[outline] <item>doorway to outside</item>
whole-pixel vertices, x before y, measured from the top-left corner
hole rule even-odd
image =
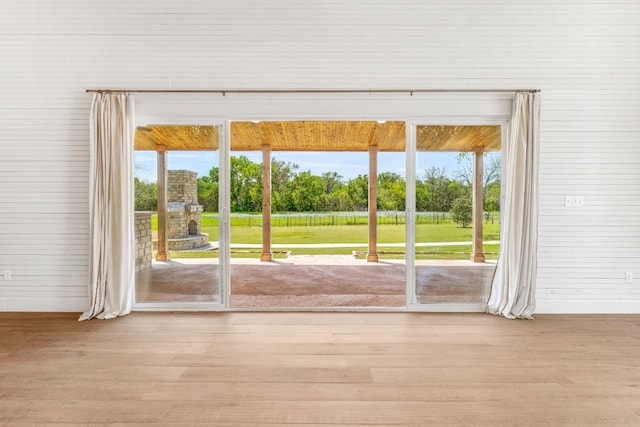
[[[471,150],[452,150],[451,140],[471,133],[471,127],[461,127],[445,139],[445,133],[438,135],[437,126],[417,127],[415,201],[415,275],[411,296],[407,298],[406,228],[407,224],[406,122],[271,121],[259,122],[231,122],[229,169],[229,254],[230,261],[229,308],[332,308],[336,307],[401,308],[410,300],[419,304],[479,301],[495,266],[490,262],[497,250],[499,237],[499,177],[482,191],[497,190],[498,207],[487,210],[487,242],[481,243],[486,262],[471,261],[477,227],[453,208],[452,195],[473,195],[473,184],[464,186],[465,173],[477,166]],[[151,303],[222,303],[224,275],[220,267],[221,236],[225,234],[219,212],[224,197],[219,156],[220,129],[213,125],[206,136],[202,126],[167,126],[163,135],[159,126],[147,125],[136,131],[136,152],[151,151],[151,156],[136,156],[136,198],[154,199],[153,180],[144,178],[155,175],[157,208],[151,205],[135,215],[149,218],[151,257],[143,249],[144,259],[151,258],[151,266],[137,273],[137,301]],[[166,161],[167,192],[172,188],[182,188],[184,200],[176,200],[175,194],[162,203],[160,166]],[[189,247],[167,246],[170,238],[192,239],[197,236],[206,236],[206,242]],[[445,174],[447,166],[432,154],[444,151],[455,153],[457,169]],[[176,210],[181,213],[185,236],[168,235]],[[437,204],[444,188],[450,204]],[[163,220],[167,229],[164,245],[161,237]],[[468,277],[477,277],[480,265],[483,279],[470,281]],[[155,158],[156,171],[144,171],[152,163]],[[159,204],[167,203],[163,216]],[[172,131],[185,134],[181,140]],[[162,260],[164,246],[167,259]]]
[[[404,178],[405,122],[349,121],[262,121],[262,122],[231,122],[231,276],[230,305],[234,308],[268,308],[403,307],[406,302],[404,257],[386,258],[378,254],[378,230],[383,226],[380,219],[386,216],[397,216],[398,212],[378,212],[378,205],[396,206],[390,199],[405,199]],[[401,184],[393,187],[384,181],[384,192],[378,192],[380,178],[389,174],[379,174],[379,153],[395,153],[397,181]],[[394,244],[404,248],[404,221],[397,223]],[[237,175],[243,176],[243,186],[233,185]],[[246,174],[233,173],[241,169],[255,175],[251,180]],[[260,253],[247,256],[251,247]]]
[[[222,297],[220,261],[220,227],[218,211],[219,183],[219,151],[221,128],[215,125],[161,125],[150,124],[137,127],[134,142],[134,178],[136,257],[136,302],[146,304],[220,304]]]
[[[415,231],[413,268],[415,277],[413,303],[430,305],[449,304],[484,306],[489,298],[490,288],[500,247],[501,167],[502,125],[416,125],[415,130]]]

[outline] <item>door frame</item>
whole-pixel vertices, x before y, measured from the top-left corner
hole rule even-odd
[[[363,307],[285,308],[291,311],[470,311],[471,307],[439,304],[434,306],[412,303],[415,292],[415,246],[408,243],[415,241],[415,126],[434,124],[502,124],[502,147],[507,136],[506,125],[510,117],[513,94],[500,91],[476,93],[412,93],[408,94],[352,93],[321,94],[307,93],[277,94],[199,94],[141,93],[136,95],[136,124],[148,123],[171,124],[218,125],[220,133],[219,158],[220,175],[225,177],[219,184],[220,243],[219,268],[220,303],[136,303],[133,310],[164,311],[169,310],[192,311],[255,311],[249,308],[230,308],[230,240],[229,207],[230,125],[232,121],[296,121],[307,120],[330,121],[364,121],[372,120],[405,121],[407,130],[406,149],[407,210],[406,241],[406,287],[407,303],[405,307],[382,308]],[[271,309],[261,308],[255,310],[266,311]],[[481,311],[479,306],[472,311]],[[275,312],[283,308],[273,308]]]
[[[229,219],[224,214],[222,197],[228,185],[220,180],[218,193],[219,207],[219,219],[218,232],[219,236],[218,277],[218,286],[219,302],[139,302],[135,300],[135,290],[132,310],[137,311],[222,311],[226,309],[225,277],[228,273],[228,250],[228,246],[224,224]],[[222,177],[225,153],[228,153],[226,125],[225,120],[218,120],[202,118],[194,118],[176,117],[175,119],[166,117],[156,118],[141,115],[135,117],[136,127],[152,124],[157,125],[185,125],[216,126],[218,130],[219,144],[217,152],[220,174]]]
[[[406,205],[407,209],[406,232],[406,305],[407,311],[422,312],[485,312],[486,304],[471,303],[467,304],[459,303],[421,304],[417,302],[416,291],[416,261],[415,238],[416,228],[415,224],[416,204],[416,179],[417,175],[416,166],[417,153],[416,146],[417,126],[436,126],[440,125],[449,126],[496,125],[501,126],[501,154],[504,154],[505,147],[509,140],[508,133],[510,117],[483,116],[435,117],[431,116],[419,119],[408,120],[406,127],[407,132],[406,155]],[[502,227],[500,239],[502,244]],[[501,197],[503,197],[504,191],[501,191]]]

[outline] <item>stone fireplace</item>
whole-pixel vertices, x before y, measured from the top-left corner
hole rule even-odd
[[[192,171],[184,170],[169,170],[167,178],[168,184],[168,213],[167,217],[168,233],[168,249],[171,251],[188,250],[205,246],[208,244],[208,235],[201,232],[201,218],[202,206],[198,204],[197,185],[197,173]]]

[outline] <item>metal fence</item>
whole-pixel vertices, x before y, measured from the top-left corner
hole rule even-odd
[[[276,213],[271,215],[272,227],[326,226],[347,225],[366,225],[368,221],[368,212],[362,211],[360,212],[308,212]],[[417,212],[415,216],[416,224],[438,224],[453,223],[451,212]],[[262,216],[259,212],[255,214],[233,213],[230,216],[232,226],[262,227]],[[377,216],[377,224],[382,225],[404,225],[406,221],[406,211],[378,211]],[[485,212],[484,217],[486,223],[499,223],[499,212]],[[208,213],[203,215],[217,219],[218,213]]]

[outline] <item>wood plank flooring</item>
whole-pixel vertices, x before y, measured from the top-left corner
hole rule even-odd
[[[512,321],[484,314],[366,313],[137,313],[114,320],[77,322],[77,314],[27,313],[0,313],[0,426],[54,425],[129,426],[215,425],[220,426],[403,426],[448,425],[589,426],[640,425],[640,315],[536,316],[536,321]]]

